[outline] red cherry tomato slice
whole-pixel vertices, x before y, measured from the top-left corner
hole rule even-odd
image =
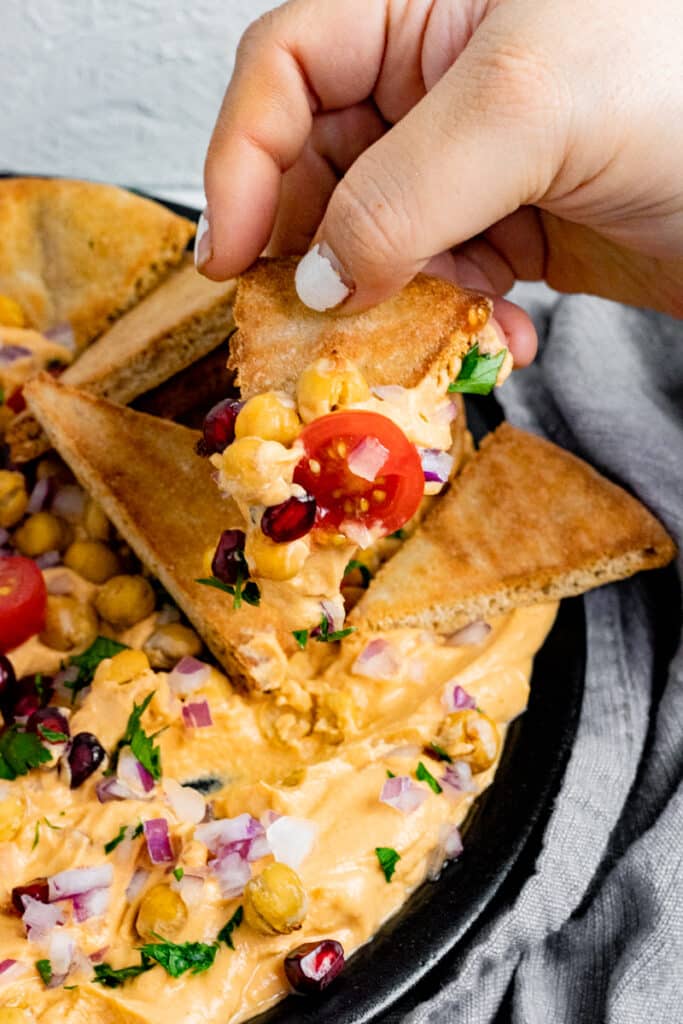
[[[19,556],[1,556],[0,561],[0,652],[5,653],[15,648],[29,638],[44,629],[47,595],[45,583],[40,568],[30,559]]]
[[[378,535],[386,535],[398,529],[414,515],[424,494],[424,475],[417,449],[393,421],[375,412],[350,410],[328,414],[307,425],[299,436],[306,454],[295,470],[294,480],[316,499],[319,515],[317,527],[336,529],[346,520],[378,531]],[[349,462],[354,464],[360,444],[366,440],[377,450],[376,441],[387,451],[386,459],[373,480],[367,480],[353,472]]]

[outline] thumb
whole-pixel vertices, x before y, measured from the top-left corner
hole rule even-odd
[[[305,304],[321,310],[341,305],[349,313],[370,307],[395,293],[437,254],[467,240],[545,192],[563,158],[562,107],[551,102],[557,88],[545,62],[529,54],[489,44],[484,30],[479,31],[451,68],[409,113],[357,159],[334,191],[311,249],[298,266],[296,288]],[[549,104],[553,131],[549,131]]]

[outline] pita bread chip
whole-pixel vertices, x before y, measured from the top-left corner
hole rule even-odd
[[[192,222],[171,212],[165,206],[113,186],[74,180],[35,178],[0,179],[0,293],[18,302],[32,327],[44,332],[69,325],[80,351],[128,308],[152,289],[180,259],[196,228]]]
[[[419,275],[396,296],[363,313],[347,316],[318,313],[309,309],[298,299],[293,280],[298,257],[259,260],[239,278],[233,311],[238,329],[232,339],[229,366],[237,372],[237,382],[245,399],[269,388],[294,393],[299,374],[315,359],[340,354],[356,364],[371,386],[390,385],[413,387],[427,376],[446,374],[444,386],[457,375],[462,358],[482,333],[494,331],[488,324],[492,308],[491,300],[481,294],[465,291],[441,279]]]
[[[97,501],[146,566],[159,578],[236,683],[264,690],[281,684],[286,668],[285,652],[296,646],[290,634],[280,631],[277,617],[266,608],[246,605],[235,611],[229,594],[194,582],[205,574],[203,563],[206,548],[216,542],[222,530],[241,524],[239,514],[231,501],[221,498],[212,480],[210,465],[193,451],[199,434],[180,425],[143,414],[57,383],[44,373],[26,385],[26,397],[31,409],[48,434],[50,440],[83,485]]]
[[[124,404],[154,388],[220,345],[234,328],[231,307],[236,282],[215,283],[201,276],[196,270],[191,257],[187,257],[180,268],[174,269],[164,281],[95,341],[62,375],[61,382]],[[29,461],[46,451],[50,444],[29,411],[14,420],[6,434],[14,462]]]
[[[448,633],[475,619],[484,618],[518,607],[579,594],[608,582],[669,563],[675,555],[675,545],[662,526],[642,504],[577,457],[547,441],[505,423],[485,439],[481,447],[417,531],[378,574],[348,620],[377,629],[412,625]]]

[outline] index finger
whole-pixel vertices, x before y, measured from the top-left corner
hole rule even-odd
[[[242,271],[264,250],[270,236],[277,212],[282,174],[295,163],[311,131],[312,117],[316,111],[338,109],[356,104],[371,94],[381,66],[385,37],[385,4],[369,3],[365,0],[293,0],[254,23],[243,36],[238,49],[234,73],[228,86],[207,155],[204,175],[208,209],[209,234],[204,239],[198,261],[201,271],[214,279],[224,279]]]

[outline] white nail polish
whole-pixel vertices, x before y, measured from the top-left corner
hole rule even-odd
[[[300,260],[295,273],[295,287],[300,300],[310,308],[320,312],[336,307],[350,294],[351,288],[347,286],[337,268],[338,262],[329,248],[324,245],[317,244]]]
[[[195,236],[194,255],[195,266],[199,269],[211,258],[212,254],[210,227],[208,216],[208,207],[200,215]]]

